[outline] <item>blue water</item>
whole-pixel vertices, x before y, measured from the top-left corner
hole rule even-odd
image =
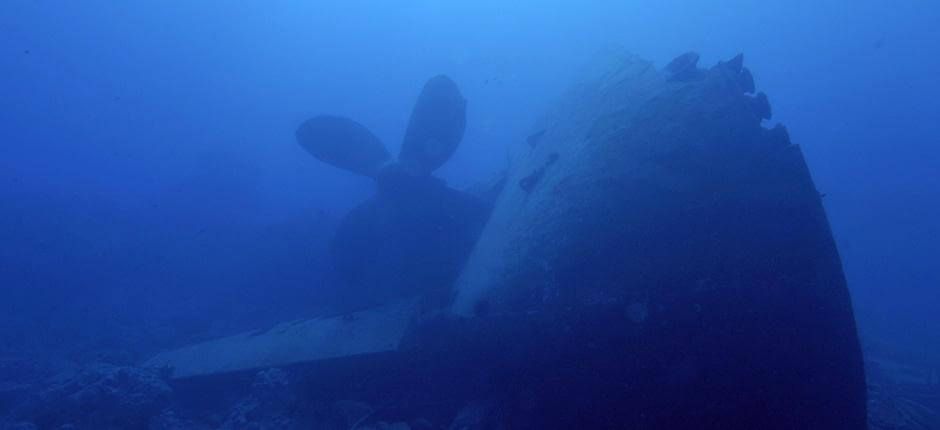
[[[936,270],[940,233],[940,79],[940,4],[932,1],[674,1],[646,2],[477,1],[473,2],[399,1],[90,1],[74,2],[10,0],[0,11],[0,384],[34,390],[55,376],[101,362],[128,367],[161,350],[330,311],[340,297],[329,271],[327,244],[343,215],[373,194],[373,182],[316,161],[295,143],[294,130],[305,119],[325,112],[357,119],[396,154],[415,98],[427,78],[443,72],[455,80],[467,101],[467,128],[461,147],[437,175],[458,190],[489,179],[506,167],[508,147],[526,139],[533,121],[569,84],[579,65],[603,46],[618,44],[662,66],[681,52],[698,51],[705,66],[741,53],[774,107],[773,121],[786,124],[793,142],[801,146],[826,207],[848,280],[864,345],[877,345],[877,353],[921,366],[940,363],[940,271]]]

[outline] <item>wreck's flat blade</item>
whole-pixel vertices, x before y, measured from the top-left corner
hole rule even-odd
[[[147,361],[144,365],[172,367],[174,379],[217,374],[260,368],[391,351],[397,350],[400,342],[410,324],[417,309],[416,301],[410,300],[389,304],[381,307],[334,317],[300,320],[284,323],[265,331],[257,331],[239,334],[161,353]]]

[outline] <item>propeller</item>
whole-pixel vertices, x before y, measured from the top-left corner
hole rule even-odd
[[[364,126],[350,119],[327,115],[318,116],[302,123],[295,133],[298,143],[315,158],[332,166],[375,179],[378,192],[349,212],[341,221],[331,242],[332,268],[344,285],[339,302],[344,306],[371,305],[393,297],[422,295],[426,301],[444,301],[450,298],[447,287],[452,284],[472,248],[490,213],[491,205],[470,194],[450,188],[431,174],[452,157],[464,134],[466,122],[466,102],[453,80],[439,74],[426,82],[413,107],[398,157],[394,161],[380,140]]]
[[[466,101],[453,81],[445,75],[437,75],[426,82],[413,108],[398,157],[396,171],[403,171],[415,176],[427,176],[444,164],[455,152],[464,134],[466,122]],[[351,172],[377,179],[382,171],[392,165],[389,152],[378,138],[364,126],[350,119],[331,115],[321,115],[305,121],[297,129],[295,135],[299,145],[320,161]]]

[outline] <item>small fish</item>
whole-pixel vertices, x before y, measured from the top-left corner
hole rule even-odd
[[[543,129],[529,135],[526,139],[526,143],[532,148],[535,148],[540,141],[544,134],[547,131]]]

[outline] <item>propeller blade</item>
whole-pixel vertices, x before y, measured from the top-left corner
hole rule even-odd
[[[317,159],[330,165],[369,177],[376,177],[380,168],[390,159],[390,154],[378,138],[364,126],[352,120],[341,117],[324,115],[307,120],[299,126],[295,133],[298,143]]]
[[[453,80],[443,75],[439,75],[428,80],[418,98],[412,112],[399,156],[399,160],[409,169],[421,174],[429,174],[445,163],[454,153],[462,138],[466,123],[466,102]]]

